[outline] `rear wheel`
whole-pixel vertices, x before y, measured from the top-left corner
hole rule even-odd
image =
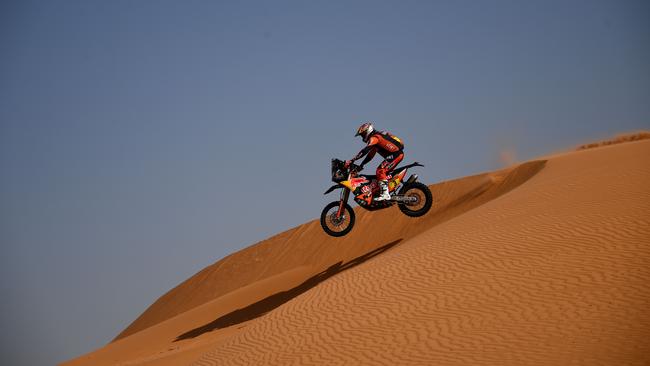
[[[323,210],[321,214],[320,222],[323,229],[329,235],[337,237],[343,236],[350,232],[354,225],[355,221],[355,213],[349,204],[344,203],[342,215],[337,215],[341,201],[335,201],[328,204]]]
[[[412,182],[414,183],[405,184],[400,191],[399,194],[407,197],[411,197],[414,201],[399,203],[398,205],[400,210],[406,215],[412,217],[419,217],[425,215],[430,209],[432,205],[432,195],[430,189],[425,184],[418,182]]]

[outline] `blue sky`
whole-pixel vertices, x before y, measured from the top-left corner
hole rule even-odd
[[[406,161],[419,160],[427,165],[420,175],[428,183],[500,168],[499,152],[513,150],[520,161],[623,131],[650,128],[650,5],[645,1],[570,1],[367,1],[278,2],[141,1],[7,1],[0,3],[0,259],[2,354],[11,365],[44,365],[69,359],[107,343],[161,294],[211,263],[236,250],[314,218],[329,199],[321,194],[329,185],[329,158],[351,158],[363,145],[352,137],[358,124],[368,119],[406,141]]]

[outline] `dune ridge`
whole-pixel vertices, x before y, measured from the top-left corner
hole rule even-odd
[[[374,212],[358,212],[357,226],[347,238],[329,239],[314,220],[240,251],[204,269],[160,298],[132,325],[131,332],[100,349],[70,361],[64,365],[131,365],[366,364],[521,365],[595,364],[650,365],[650,314],[650,163],[650,140],[591,148],[526,163],[495,172],[475,175],[430,186],[436,199],[433,211],[421,219],[405,218],[394,209]]]
[[[612,138],[590,143],[584,144],[577,147],[577,150],[581,150],[605,146],[622,143],[642,140],[646,139],[650,139],[650,131],[640,131],[633,133],[626,133],[620,134]]]

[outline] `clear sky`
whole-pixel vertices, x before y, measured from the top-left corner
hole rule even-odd
[[[520,161],[616,133],[650,127],[650,6],[648,1],[521,1],[135,1],[82,1],[4,1],[0,3],[0,319],[2,364],[48,365],[91,351],[112,339],[160,295],[206,266],[232,252],[318,216],[323,205],[334,198],[321,195],[329,185],[329,158],[351,158],[363,145],[352,137],[358,124],[368,119],[406,141],[406,161],[419,160],[427,165],[419,173],[427,184],[501,167],[499,152],[512,150]]]

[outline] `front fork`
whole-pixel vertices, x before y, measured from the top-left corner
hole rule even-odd
[[[345,210],[345,203],[348,201],[349,197],[350,191],[348,188],[344,188],[341,193],[339,207],[336,215],[337,219],[341,217],[341,216]]]

